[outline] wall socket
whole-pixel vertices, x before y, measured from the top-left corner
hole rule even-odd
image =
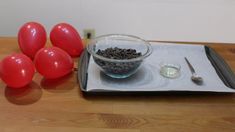
[[[83,35],[84,39],[90,39],[95,38],[95,29],[84,29],[83,31]]]

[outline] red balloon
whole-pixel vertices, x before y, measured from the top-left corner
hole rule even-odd
[[[69,73],[73,70],[74,62],[73,64],[73,59],[64,51],[63,50],[56,47],[51,47],[49,48],[44,48],[38,51],[38,52],[35,56],[34,63],[35,61],[35,66],[38,72],[46,78],[49,79],[53,79],[61,77]]]
[[[70,56],[75,57],[80,56],[83,50],[83,44],[81,38],[79,34],[76,30],[75,28],[68,24],[64,23],[60,23],[53,27],[53,28],[50,33],[50,39],[53,45],[62,49],[66,51]]]
[[[23,54],[12,54],[12,55],[5,57],[2,61],[0,65],[0,74],[1,78],[9,87],[16,88],[20,88],[25,86],[31,82],[35,71],[34,65],[30,58],[26,56]]]
[[[23,53],[32,59],[33,59],[37,51],[45,46],[47,37],[46,34],[46,32],[44,28],[41,24],[34,22],[30,22],[25,24],[20,28],[20,29],[18,33],[18,43],[20,48]]]

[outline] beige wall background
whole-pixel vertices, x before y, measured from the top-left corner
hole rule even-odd
[[[54,25],[60,22],[66,22],[72,24],[83,36],[83,30],[89,28],[94,28],[96,31],[96,35],[100,35],[112,33],[120,33],[136,35],[146,39],[150,39],[180,41],[220,42],[235,43],[235,0],[0,0],[0,36],[16,36],[19,28],[24,23],[30,21],[37,21],[44,25],[47,30],[48,34]]]

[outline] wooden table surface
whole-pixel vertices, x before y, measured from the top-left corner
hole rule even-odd
[[[177,131],[182,132],[195,131],[199,132],[204,131],[214,132],[215,131],[228,131],[235,132],[235,94],[162,94],[151,96],[83,96],[76,81],[76,71],[69,75],[56,81],[50,81],[46,80],[40,75],[36,73],[29,87],[19,90],[12,90],[6,87],[6,85],[0,80],[0,132],[79,132],[77,131],[86,132],[90,131],[107,132],[146,132],[169,131]],[[235,45],[219,44],[208,44],[216,50],[228,63],[235,72]],[[14,52],[20,52],[18,47],[16,38],[0,38],[0,59]]]

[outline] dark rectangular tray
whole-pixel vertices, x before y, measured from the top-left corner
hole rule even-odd
[[[215,69],[218,75],[225,85],[230,88],[235,89],[235,76],[233,72],[229,66],[220,55],[216,53],[216,51],[211,48],[207,46],[204,46],[206,53],[207,56],[209,60]],[[150,93],[150,92],[140,92],[142,91],[135,92],[129,91],[131,92],[112,91],[103,91],[99,92],[95,91],[87,91],[87,80],[88,76],[89,76],[87,72],[90,58],[90,54],[86,51],[88,50],[84,50],[80,58],[80,60],[78,63],[78,69],[77,80],[79,84],[81,91],[85,93],[115,93],[113,94],[122,93]],[[151,93],[153,93],[155,92],[153,91],[151,91]],[[179,91],[180,93],[184,91]],[[194,91],[192,92],[196,92],[198,91]],[[159,91],[155,91],[158,92],[159,94]],[[170,91],[165,91],[168,92]],[[212,90],[211,92],[213,92]]]

